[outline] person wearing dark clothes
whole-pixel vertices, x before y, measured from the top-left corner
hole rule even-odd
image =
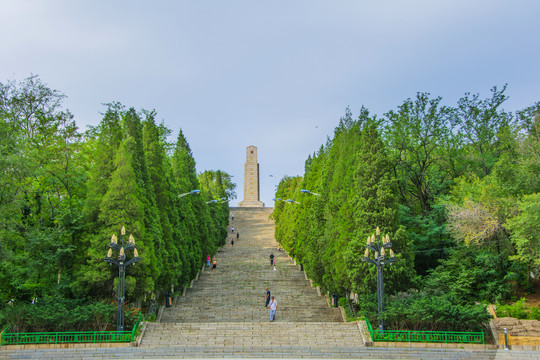
[[[270,303],[271,293],[268,287],[266,289],[265,303],[265,307],[268,307],[269,301]]]
[[[237,232],[236,234],[236,238],[238,241],[239,237],[239,232]]]
[[[271,266],[274,265],[274,255],[272,252],[270,255],[270,264]]]

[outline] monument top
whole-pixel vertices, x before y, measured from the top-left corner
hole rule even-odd
[[[259,165],[257,161],[257,146],[251,145],[246,148],[246,162],[244,168],[244,200],[237,205],[240,207],[264,207],[264,203],[260,202],[259,170]]]

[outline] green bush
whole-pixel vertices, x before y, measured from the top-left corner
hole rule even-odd
[[[525,302],[526,300],[524,297],[512,304],[502,305],[497,305],[496,313],[498,317],[509,317],[526,320],[540,320],[540,312],[537,307],[527,306]]]
[[[387,298],[384,315],[385,329],[392,330],[446,331],[483,331],[491,317],[487,311],[486,306],[481,304],[463,304],[447,294],[436,295],[419,292],[400,293],[396,296]],[[362,298],[361,305],[361,313],[370,320],[373,325],[377,323],[377,299],[374,295]]]
[[[35,304],[16,303],[14,307],[9,307],[4,310],[5,321],[11,325],[9,332],[53,332],[76,331],[100,331],[105,330],[108,325],[113,323],[116,306],[112,304],[108,304],[102,301],[89,303],[83,300],[77,300],[58,297],[45,297]],[[126,317],[126,322],[133,322],[129,313]]]

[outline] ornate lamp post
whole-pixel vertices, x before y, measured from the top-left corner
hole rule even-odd
[[[376,235],[368,236],[364,256],[361,261],[369,262],[377,267],[377,286],[378,308],[378,320],[379,330],[384,330],[383,320],[384,304],[384,294],[383,271],[384,265],[395,262],[397,261],[391,248],[390,247],[392,246],[388,234],[383,239],[382,245],[380,239],[380,230],[378,226],[376,230]],[[369,250],[373,250],[375,253],[375,260],[369,259]],[[389,249],[390,256],[386,258],[386,253],[385,249]]]
[[[135,241],[133,235],[129,234],[129,239],[127,244],[124,243],[125,235],[125,227],[122,227],[121,232],[122,245],[120,246],[117,242],[117,237],[113,233],[111,240],[110,247],[104,261],[112,265],[113,264],[119,267],[118,299],[117,327],[117,331],[124,331],[124,318],[125,296],[125,267],[141,260],[138,256],[137,250],[135,246]],[[133,256],[130,260],[126,261],[126,250],[133,250]],[[116,259],[112,258],[113,249],[119,251],[119,253]]]

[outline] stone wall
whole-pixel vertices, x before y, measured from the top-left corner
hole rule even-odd
[[[505,345],[504,333],[504,329],[507,329],[509,345],[540,345],[540,321],[534,320],[521,320],[514,318],[505,317],[501,318],[497,318],[493,320],[496,327],[499,339],[499,345]]]

